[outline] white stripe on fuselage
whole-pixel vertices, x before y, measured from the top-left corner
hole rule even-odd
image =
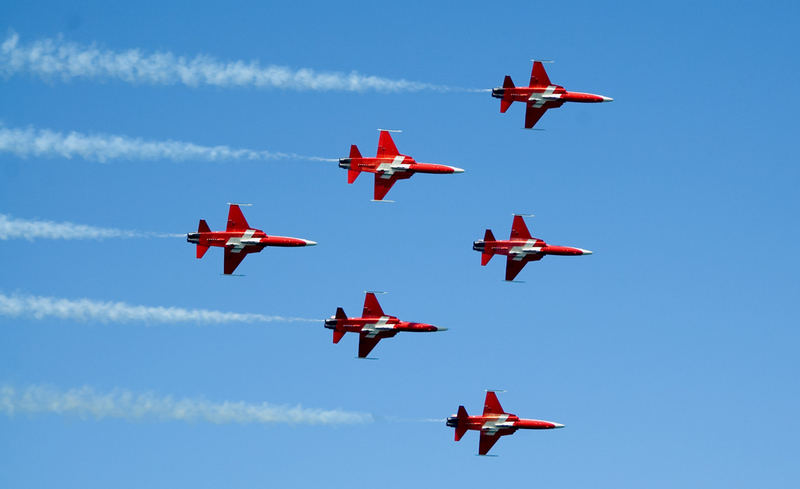
[[[513,422],[506,422],[510,415],[506,414],[501,414],[496,419],[490,420],[485,422],[481,428],[482,432],[489,434],[494,434],[502,428],[509,428],[513,427]]]
[[[411,165],[402,163],[406,157],[402,155],[396,155],[391,163],[380,163],[376,169],[376,172],[381,172],[381,178],[390,179],[395,173],[409,170]]]
[[[536,246],[537,240],[535,239],[528,239],[524,245],[512,247],[509,251],[509,255],[513,256],[512,260],[518,261],[522,261],[527,255],[531,255],[541,253],[542,247],[540,246]]]
[[[554,94],[554,92],[557,87],[553,85],[549,85],[543,92],[536,92],[532,93],[529,97],[529,102],[534,102],[531,107],[539,108],[543,106],[547,101],[560,98],[560,94]]]
[[[231,251],[234,253],[238,253],[242,251],[246,246],[246,241],[250,240],[256,231],[252,229],[247,229],[241,237],[233,237],[228,239],[225,246],[232,246]]]
[[[387,324],[390,317],[386,316],[382,316],[377,322],[365,324],[362,328],[361,332],[367,332],[366,337],[373,338],[383,331],[394,329],[395,326]]]

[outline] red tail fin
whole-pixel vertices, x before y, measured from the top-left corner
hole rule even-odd
[[[202,258],[209,248],[210,247],[205,245],[197,244],[196,252],[196,256],[198,259]],[[206,221],[204,220],[200,220],[198,226],[198,233],[205,233],[211,231]]]
[[[344,330],[333,330],[333,343],[338,343],[345,334],[347,332]]]
[[[358,163],[355,163],[356,168],[350,167],[348,171],[348,184],[352,184],[354,182],[361,172],[357,168]],[[362,156],[356,145],[351,145],[350,154],[349,156],[351,160],[354,159],[358,159],[362,158]],[[353,165],[353,162],[350,163]]]
[[[481,258],[481,265],[484,266],[489,263],[489,262],[494,255],[493,247],[486,244],[488,243],[496,241],[491,230],[490,229],[486,229],[484,237],[484,246]]]
[[[457,414],[457,423],[455,429],[455,441],[459,441],[467,431],[468,415],[466,410],[463,405],[460,405]]]
[[[345,313],[341,307],[338,307],[336,311],[335,319],[347,319],[347,317]]]
[[[500,109],[501,113],[505,113],[511,105],[513,103],[513,99],[511,99],[509,94],[504,94],[504,96],[501,100],[501,105]],[[503,88],[507,89],[512,88],[516,88],[510,76],[506,75],[503,84]]]

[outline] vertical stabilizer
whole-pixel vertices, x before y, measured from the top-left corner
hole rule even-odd
[[[209,246],[198,243],[196,249],[196,255],[197,259],[201,259],[208,250]],[[210,232],[210,228],[205,220],[200,220],[198,226],[198,233],[206,233]]]
[[[467,431],[468,421],[468,415],[466,410],[463,405],[460,405],[458,409],[457,416],[457,421],[455,429],[455,441],[459,441]]]
[[[348,183],[351,184],[354,182],[361,172],[358,169],[358,162],[355,163],[356,168],[352,168],[353,162],[351,161],[351,166],[348,170]],[[349,157],[351,160],[355,159],[361,159],[362,156],[356,145],[351,145]]]
[[[501,105],[500,109],[501,113],[505,113],[513,102],[513,100],[508,92],[504,92],[503,97],[501,100]],[[511,89],[516,88],[510,76],[506,75],[504,80],[503,87],[505,89]]]

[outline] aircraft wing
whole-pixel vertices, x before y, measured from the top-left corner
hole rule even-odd
[[[249,225],[240,209],[239,205],[231,204],[229,208],[229,212],[226,231],[242,231],[250,229]]]
[[[367,333],[361,332],[359,339],[359,346],[358,357],[363,358],[367,357],[370,352],[371,352],[380,340],[380,337],[368,337]]]
[[[537,107],[537,102],[528,102],[526,108],[525,125],[524,127],[529,129],[533,127],[544,114],[548,108],[544,107]]]
[[[540,259],[545,255],[541,254],[534,255],[528,255],[524,258],[520,260],[515,260],[513,255],[508,255],[507,262],[505,278],[506,281],[512,281],[524,267],[528,262],[541,260]]]
[[[379,318],[385,315],[374,293],[372,292],[367,292],[365,296],[364,308],[363,309],[362,317],[367,318]]]
[[[374,200],[382,200],[394,184],[399,178],[396,175],[398,174],[393,175],[388,178],[384,178],[381,174],[375,172]]]
[[[397,149],[389,132],[387,131],[380,131],[380,135],[379,140],[377,151],[377,157],[393,157],[399,155],[399,151]]]
[[[248,251],[244,250],[238,251],[234,251],[234,248],[229,247],[225,247],[224,252],[224,274],[232,274],[248,253]]]
[[[531,234],[528,229],[523,217],[520,215],[514,215],[510,236],[510,240],[527,240],[531,239]]]
[[[480,434],[479,447],[479,455],[486,455],[493,446],[500,438],[501,435],[495,434],[497,433],[492,434],[484,433],[482,430]]]
[[[552,85],[547,74],[542,62],[540,61],[535,61],[532,68],[531,76],[529,86],[532,87],[546,87]]]
[[[492,414],[506,414],[503,409],[494,391],[487,391],[485,399],[483,415],[484,416]]]

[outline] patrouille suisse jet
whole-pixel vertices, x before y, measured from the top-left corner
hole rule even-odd
[[[483,414],[479,416],[469,416],[463,405],[459,406],[457,414],[447,418],[446,425],[455,428],[455,441],[459,441],[468,430],[480,430],[479,455],[486,455],[501,436],[510,435],[520,429],[545,429],[564,428],[562,424],[548,421],[529,419],[522,419],[515,415],[504,412],[494,391],[487,391],[484,406]]]
[[[525,223],[522,215],[514,215],[511,232],[509,240],[496,240],[491,230],[487,229],[483,240],[478,240],[473,243],[473,249],[482,253],[481,265],[485,266],[495,254],[506,255],[507,259],[505,281],[512,281],[528,262],[541,260],[545,255],[585,255],[592,254],[591,251],[579,248],[549,245],[541,239],[532,237]]]
[[[381,201],[397,180],[410,178],[414,173],[430,173],[439,174],[464,173],[463,169],[446,165],[429,163],[418,163],[411,157],[399,153],[393,141],[389,131],[381,129],[376,157],[372,158],[362,156],[356,145],[351,145],[349,158],[340,158],[339,163],[340,167],[348,170],[348,183],[352,184],[362,171],[375,174],[374,193],[374,201]]]
[[[503,87],[492,89],[492,97],[501,99],[500,111],[504,114],[514,101],[526,102],[526,109],[525,128],[532,128],[548,109],[560,107],[565,102],[597,103],[614,101],[609,97],[585,93],[566,91],[563,86],[552,85],[541,61],[534,61],[529,86],[525,87],[515,87],[509,75],[505,76]]]
[[[335,315],[325,320],[325,328],[333,329],[333,343],[338,343],[347,332],[359,333],[358,358],[364,358],[368,355],[381,339],[393,337],[399,332],[427,332],[446,331],[447,328],[438,327],[430,324],[401,321],[397,317],[385,315],[374,293],[366,292],[362,317],[348,317],[341,307],[337,308]]]
[[[304,239],[278,236],[268,236],[261,230],[250,227],[237,204],[230,204],[226,231],[212,232],[205,220],[200,220],[197,233],[187,233],[187,241],[197,245],[197,259],[202,258],[210,246],[224,247],[224,274],[232,274],[247,254],[261,252],[266,246],[289,247],[317,245],[316,242]]]

